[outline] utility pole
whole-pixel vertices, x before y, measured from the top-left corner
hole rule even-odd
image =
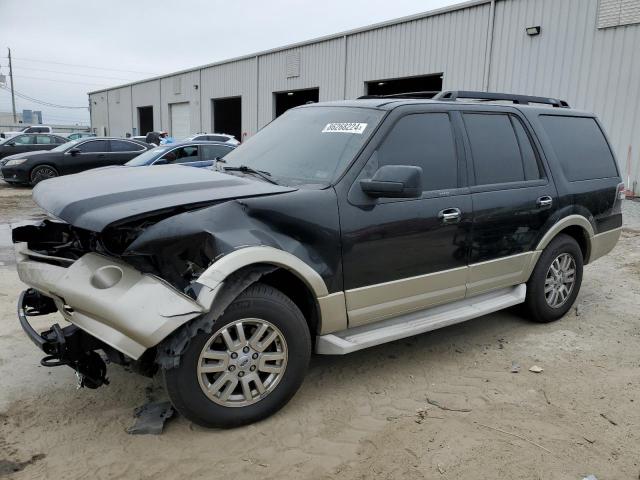
[[[17,119],[15,103],[14,84],[12,70],[11,51],[9,47],[8,50],[9,72],[11,88],[12,105],[13,121],[16,126],[18,122]]]

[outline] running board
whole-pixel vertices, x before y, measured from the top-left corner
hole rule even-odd
[[[316,354],[341,355],[384,343],[434,330],[478,317],[524,302],[526,294],[526,284],[521,284],[514,287],[499,290],[435,307],[403,315],[371,324],[352,328],[330,334],[323,335],[316,338]]]

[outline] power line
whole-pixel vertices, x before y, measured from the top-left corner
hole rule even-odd
[[[41,63],[45,63],[83,68],[88,69],[93,69],[109,71],[115,71],[129,73],[135,73],[152,75],[156,75],[158,74],[153,72],[135,71],[129,70],[108,68],[92,66],[59,62],[42,60],[24,58],[22,57],[11,57],[15,60],[28,61]],[[2,58],[9,58],[4,56]]]
[[[75,109],[87,109],[88,107],[69,106],[61,105],[56,104],[37,99],[21,93],[14,90],[13,93],[20,98],[42,105],[54,108]],[[4,86],[0,86],[0,89],[10,92],[12,90]]]
[[[33,80],[46,81],[71,84],[80,85],[104,86],[108,85],[104,83],[82,82],[75,82],[66,80],[54,79],[45,78],[29,76],[21,75],[14,75],[14,77],[21,78],[29,79]]]
[[[72,72],[65,72],[54,70],[50,70],[37,68],[27,67],[20,66],[19,69],[33,70],[38,71],[68,75],[88,77],[106,79],[126,81],[132,81],[128,78],[114,77],[110,77],[99,75],[94,75],[84,74]],[[4,65],[0,65],[0,68],[8,68]]]

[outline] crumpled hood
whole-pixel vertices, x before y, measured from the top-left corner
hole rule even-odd
[[[225,200],[291,192],[294,188],[275,185],[248,177],[239,177],[208,169],[174,165],[164,166],[107,168],[92,170],[83,173],[46,180],[38,184],[33,191],[33,198],[40,207],[55,216],[77,227],[97,232],[101,231],[108,225],[133,217],[174,207],[194,205],[205,205]]]

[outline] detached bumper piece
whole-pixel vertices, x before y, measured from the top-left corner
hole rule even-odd
[[[66,365],[75,370],[79,386],[94,389],[110,382],[106,377],[106,364],[96,350],[106,347],[100,341],[73,325],[62,328],[56,323],[49,330],[39,333],[30,325],[28,317],[50,314],[58,310],[52,299],[41,294],[33,289],[28,289],[20,295],[18,303],[18,315],[21,326],[32,342],[47,355],[40,362],[42,366],[51,367]]]

